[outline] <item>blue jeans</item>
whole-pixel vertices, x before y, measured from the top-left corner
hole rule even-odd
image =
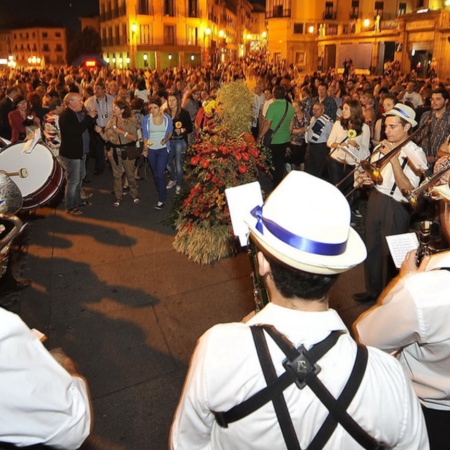
[[[182,160],[183,154],[187,147],[187,143],[183,138],[178,140],[170,140],[168,145],[169,151],[167,169],[169,173],[171,180],[176,181],[176,186],[181,186],[182,182],[183,174],[183,167]],[[173,161],[175,158],[175,167]]]
[[[167,165],[168,159],[168,149],[164,147],[164,148],[153,150],[155,149],[150,149],[148,155],[148,159],[153,172],[159,202],[166,202],[167,194],[165,178],[165,170]]]
[[[71,159],[64,157],[60,155],[60,157],[64,163],[66,170],[66,176],[65,201],[66,209],[70,210],[79,206],[81,202],[81,192],[82,174],[84,162],[82,159]]]

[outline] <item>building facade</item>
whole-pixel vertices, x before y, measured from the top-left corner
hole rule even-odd
[[[268,31],[268,45],[269,57],[272,61],[285,60],[288,64],[294,63],[308,73],[318,70],[323,71],[331,68],[342,72],[344,59],[352,59],[354,67],[361,73],[381,75],[387,62],[398,60],[403,73],[408,73],[415,69],[419,77],[426,77],[430,67],[434,67],[441,78],[450,77],[450,61],[446,57],[450,50],[450,37],[449,18],[450,2],[445,0],[403,0],[385,1],[363,0],[321,0],[317,1],[289,0],[266,0],[266,16]]]
[[[46,65],[57,65],[66,64],[66,55],[67,49],[65,28],[45,27],[32,27],[7,30],[0,32],[0,60],[7,59],[7,64],[13,67],[24,68],[28,68],[33,67],[40,68]]]
[[[222,60],[236,58],[245,54],[246,38],[250,31],[252,6],[248,0],[186,0],[182,2],[174,0],[164,0],[157,2],[149,0],[100,0],[100,32],[103,49],[103,57],[112,67],[119,68],[137,67],[164,68],[187,64],[195,66],[218,62]]]

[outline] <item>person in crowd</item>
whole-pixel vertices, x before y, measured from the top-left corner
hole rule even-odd
[[[283,178],[285,173],[286,157],[286,153],[287,147],[290,141],[290,124],[295,111],[292,105],[285,99],[286,95],[286,89],[282,86],[274,86],[273,91],[274,102],[268,108],[265,121],[258,137],[260,142],[264,139],[264,136],[270,129],[273,133],[269,149],[271,153],[273,168],[272,173],[274,189],[280,183]]]
[[[134,91],[134,98],[138,98],[142,99],[145,104],[148,103],[150,92],[147,88],[146,82],[145,78],[141,78],[137,81],[136,88]]]
[[[41,444],[49,448],[72,450],[78,449],[90,433],[92,421],[91,407],[86,380],[80,375],[73,361],[60,348],[48,352],[34,334],[17,315],[0,308],[0,378],[1,382],[0,423],[0,442],[11,444],[6,448],[39,448]]]
[[[363,110],[363,114],[365,123],[369,126],[370,132],[370,139],[373,139],[374,130],[377,118],[377,113],[375,105],[375,98],[372,94],[368,93],[363,93],[360,97],[360,102]]]
[[[81,194],[81,185],[86,173],[85,170],[85,162],[86,154],[84,151],[89,140],[89,128],[93,127],[95,122],[94,117],[98,114],[95,109],[89,109],[85,115],[83,112],[83,98],[81,94],[75,93],[70,93],[65,96],[64,100],[65,110],[60,114],[59,121],[59,125],[61,133],[61,142],[59,154],[66,169],[66,177],[65,200],[66,211],[73,216],[77,216],[83,214],[79,207],[82,203]]]
[[[450,132],[450,112],[448,106],[450,96],[448,91],[444,88],[438,88],[433,91],[431,98],[431,110],[423,113],[420,120],[419,127],[421,131],[418,134],[417,139],[427,156],[427,160],[432,168],[437,158],[437,154],[440,147]]]
[[[448,325],[450,318],[450,250],[442,253],[424,257],[418,267],[416,263],[417,259],[416,251],[410,252],[401,266],[400,273],[382,292],[376,305],[358,318],[354,325],[354,329],[360,341],[394,355],[401,364],[413,387],[421,403],[427,427],[431,450],[446,450],[448,446],[448,425],[450,418],[450,384],[448,380],[448,367],[450,367],[450,331]],[[444,198],[441,202],[441,224],[446,240],[450,243],[450,204]]]
[[[290,127],[291,137],[288,154],[288,161],[293,170],[301,170],[304,165],[306,152],[306,147],[305,134],[309,124],[306,118],[302,103],[298,99],[292,103],[295,113],[291,121]]]
[[[120,87],[117,81],[115,80],[111,80],[107,82],[107,94],[111,96],[114,100],[115,99],[118,97],[118,94]]]
[[[409,81],[406,86],[406,89],[399,93],[397,98],[399,102],[400,101],[404,103],[409,102],[412,104],[414,109],[416,109],[423,104],[421,95],[417,91],[417,85],[416,81]]]
[[[48,113],[44,116],[43,121],[43,131],[45,142],[47,146],[52,152],[55,157],[59,157],[59,150],[61,142],[61,134],[59,124],[59,118],[60,114],[64,111],[64,106],[62,100],[57,98],[51,100],[48,106]]]
[[[324,105],[320,102],[316,102],[312,108],[312,112],[313,116],[305,136],[307,144],[307,149],[305,161],[305,171],[310,174],[322,178],[327,178],[326,171],[326,157],[329,152],[327,145],[327,141],[332,129],[333,124],[329,117],[324,112]]]
[[[145,116],[142,127],[143,141],[143,156],[147,157],[153,172],[158,199],[155,209],[160,210],[164,208],[167,196],[167,192],[165,178],[165,171],[168,160],[168,143],[172,135],[173,129],[173,125],[171,117],[163,112],[161,98],[156,96],[149,97],[149,114]]]
[[[177,196],[179,193],[180,195],[183,177],[183,156],[188,144],[188,136],[193,130],[193,125],[189,113],[181,107],[181,101],[179,96],[174,93],[170,93],[168,97],[168,108],[167,113],[172,118],[173,130],[171,138],[169,142],[169,151],[167,169],[168,170],[170,179],[167,185],[167,189],[172,189],[175,185]]]
[[[42,103],[42,99],[38,93],[36,92],[31,92],[27,94],[27,99],[30,109],[30,113],[33,114],[39,119],[39,123],[42,123],[43,119],[45,115],[48,111],[48,108],[43,106]]]
[[[181,103],[182,108],[188,112],[191,119],[191,123],[194,124],[196,119],[197,114],[200,108],[200,104],[199,100],[200,96],[200,91],[196,87],[191,89],[186,89],[182,99],[182,105]],[[188,134],[188,145],[192,144],[195,140],[195,130]]]
[[[328,88],[327,83],[320,83],[317,89],[319,94],[313,99],[313,103],[321,102],[324,106],[324,114],[328,116],[331,121],[335,121],[337,112],[337,105],[333,98],[328,96],[327,92]]]
[[[7,89],[6,96],[1,100],[0,105],[0,137],[11,141],[12,135],[12,129],[8,117],[9,113],[15,109],[14,102],[15,98],[20,94],[20,90],[16,87],[12,87]]]
[[[274,101],[273,95],[272,93],[272,89],[268,87],[267,86],[264,90],[264,95],[265,99],[262,106],[260,110],[259,125],[259,129],[262,129],[266,116],[268,108]]]
[[[216,448],[258,450],[313,448],[380,448],[422,450],[429,448],[425,425],[419,402],[398,361],[376,349],[357,346],[338,314],[329,307],[330,291],[339,274],[352,268],[365,258],[366,252],[361,238],[350,226],[350,208],[342,193],[329,183],[300,171],[291,171],[268,198],[263,206],[255,204],[244,218],[250,230],[250,237],[257,246],[257,270],[269,293],[270,301],[260,312],[247,316],[244,323],[219,324],[207,331],[200,339],[192,357],[184,388],[171,428],[170,449],[184,450]],[[336,409],[332,417],[320,399],[325,396]],[[357,386],[344,402],[341,394],[353,381]],[[352,369],[361,362],[364,368],[357,382]],[[342,415],[351,423],[344,428],[341,423]],[[359,442],[355,441],[355,430],[360,431]]]
[[[367,208],[366,229],[365,233],[368,256],[364,266],[366,291],[361,293],[354,294],[354,299],[359,302],[374,302],[383,289],[394,276],[396,271],[390,256],[385,236],[406,233],[410,223],[410,210],[408,201],[403,192],[417,187],[419,183],[423,169],[413,164],[408,157],[406,151],[413,152],[418,160],[426,167],[426,156],[422,149],[411,141],[405,142],[412,130],[417,124],[414,110],[406,105],[397,103],[393,109],[386,114],[386,132],[387,140],[382,142],[372,155],[371,161],[375,162],[393,149],[399,149],[398,153],[379,169],[383,180],[379,185],[365,172],[360,172],[357,181],[358,185],[374,187],[369,197]]]
[[[330,183],[338,187],[341,192],[347,197],[352,190],[354,180],[351,174],[358,163],[370,156],[369,145],[370,147],[370,131],[368,126],[365,122],[361,105],[357,100],[351,100],[344,103],[342,109],[342,118],[334,123],[326,144],[331,150],[327,160],[327,170]],[[354,213],[356,217],[361,217],[357,204],[357,195],[355,190],[355,195],[348,199]]]
[[[85,106],[87,111],[97,110],[98,114],[96,120],[96,125],[103,131],[112,114],[112,108],[114,100],[114,97],[106,93],[106,87],[103,80],[97,80],[94,86],[94,96],[88,98],[85,102]],[[95,160],[94,175],[99,175],[103,173],[106,167],[105,160],[105,143],[98,132],[93,132],[91,136],[93,140],[93,145]]]
[[[130,105],[124,99],[118,98],[113,102],[112,116],[107,123],[103,131],[101,127],[97,126],[95,131],[106,141],[106,155],[111,165],[114,183],[114,188],[115,200],[113,204],[114,207],[119,207],[122,201],[123,195],[123,186],[122,181],[123,175],[125,175],[132,199],[134,204],[138,204],[140,200],[134,172],[137,155],[136,142],[138,138],[137,125]]]
[[[386,116],[392,109],[395,105],[396,101],[395,98],[395,94],[390,93],[386,94],[382,102],[383,111],[383,115],[377,120],[375,124],[372,142],[373,148],[380,144],[380,142],[386,139],[385,126],[385,120]]]
[[[8,118],[12,132],[11,138],[11,142],[24,141],[28,134],[27,127],[34,128],[39,126],[40,122],[36,115],[30,111],[28,101],[21,95],[16,95],[14,102],[15,109],[8,114]]]
[[[265,96],[261,84],[256,84],[253,91],[254,98],[253,101],[253,118],[251,128],[251,132],[255,139],[256,140],[258,136],[259,130],[259,121],[260,115],[263,105],[265,101]]]

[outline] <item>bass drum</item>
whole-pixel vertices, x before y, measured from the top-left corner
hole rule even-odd
[[[37,143],[32,150],[28,153],[23,152],[26,142],[20,142],[8,146],[0,150],[0,170],[12,178],[19,188],[22,194],[23,200],[22,210],[29,210],[46,204],[54,198],[62,189],[64,178],[63,169],[46,145],[41,142]]]

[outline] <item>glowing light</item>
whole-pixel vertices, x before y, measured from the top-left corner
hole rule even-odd
[[[264,40],[267,36],[267,32],[265,31],[263,31],[261,35],[263,39],[264,37]]]
[[[310,27],[309,25],[308,32],[310,33],[314,33],[315,29],[315,28],[312,24]]]
[[[144,53],[143,57],[144,61],[147,61],[148,57],[147,53]]]
[[[168,59],[171,60],[172,60],[172,55],[170,52],[168,55]]]
[[[365,19],[363,22],[363,26],[365,27],[369,27],[370,25],[370,19]]]
[[[132,33],[135,33],[137,31],[137,27],[138,28],[136,23],[134,23],[131,25],[131,29]]]
[[[209,27],[205,29],[205,33],[206,35],[210,35],[211,34],[211,30]]]

